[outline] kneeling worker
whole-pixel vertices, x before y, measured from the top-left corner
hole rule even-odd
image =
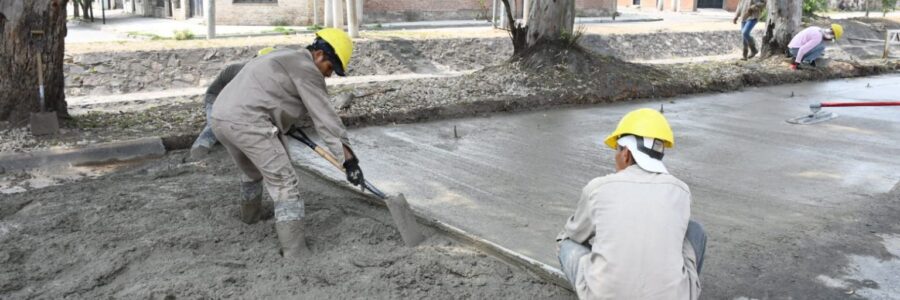
[[[614,132],[606,138],[605,144],[616,151],[615,157],[616,173],[593,179],[584,187],[573,216],[569,218],[558,238],[559,244],[559,258],[562,270],[581,299],[697,299],[700,292],[699,274],[705,249],[706,236],[701,226],[690,220],[691,194],[687,184],[669,174],[662,160],[664,148],[671,148],[674,144],[673,133],[665,117],[653,109],[639,109],[625,115]]]
[[[241,182],[241,221],[250,224],[259,221],[263,183],[274,202],[275,228],[285,258],[296,258],[310,253],[305,241],[304,212],[304,203],[299,194],[297,177],[284,143],[285,134],[302,117],[309,116],[312,120],[316,130],[334,156],[343,163],[349,181],[357,186],[364,183],[358,160],[351,150],[344,125],[330,103],[326,89],[325,78],[334,73],[344,77],[352,52],[352,41],[346,33],[338,29],[330,28],[316,32],[316,40],[304,50],[281,49],[249,61],[221,92],[213,106],[210,121],[214,134],[226,149],[243,174]]]

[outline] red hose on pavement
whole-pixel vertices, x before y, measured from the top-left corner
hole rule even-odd
[[[900,101],[882,101],[878,102],[826,102],[820,103],[820,107],[845,107],[868,106],[900,106]]]

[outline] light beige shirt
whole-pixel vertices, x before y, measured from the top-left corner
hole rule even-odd
[[[696,258],[692,247],[685,237],[690,215],[691,195],[687,185],[670,174],[651,173],[633,165],[620,172],[594,179],[585,186],[575,212],[566,224],[558,239],[568,238],[579,243],[589,242],[592,246],[590,254],[582,257],[579,263],[575,289],[580,299],[698,299],[700,291],[699,278],[696,269]]]
[[[329,100],[324,77],[315,65],[313,58],[308,50],[280,49],[249,61],[221,92],[213,106],[211,117],[215,119],[253,126],[275,126],[283,134],[302,117],[310,116],[316,130],[332,153],[340,161],[344,160],[343,144],[349,144],[345,127]]]

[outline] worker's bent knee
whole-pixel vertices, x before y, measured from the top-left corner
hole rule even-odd
[[[278,201],[274,202],[274,209],[275,221],[278,222],[293,221],[300,220],[305,216],[305,212],[304,203],[301,199],[297,198],[289,201]]]
[[[577,274],[579,261],[583,256],[587,255],[591,252],[590,248],[575,242],[569,239],[564,239],[559,244],[559,250],[558,257],[562,271],[574,287]]]

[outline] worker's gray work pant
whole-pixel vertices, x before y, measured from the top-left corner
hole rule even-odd
[[[211,127],[210,122],[210,117],[212,109],[213,104],[217,96],[213,94],[205,94],[205,104],[206,124],[198,137],[192,145],[192,149],[201,146],[210,149],[218,142],[216,137]]]
[[[298,178],[292,165],[290,158],[280,137],[277,127],[270,125],[242,124],[210,118],[211,126],[213,131],[243,174],[242,182],[253,182],[264,180],[266,189],[273,200],[276,222],[299,220],[304,217],[304,202],[299,198]]]
[[[559,243],[559,249],[558,258],[561,266],[561,270],[574,288],[575,284],[580,258],[591,253],[591,249],[585,245],[579,244],[569,239],[565,239]],[[697,275],[701,271],[706,244],[706,235],[705,231],[700,224],[691,220],[688,225],[685,239],[689,241],[694,250],[697,261]]]

